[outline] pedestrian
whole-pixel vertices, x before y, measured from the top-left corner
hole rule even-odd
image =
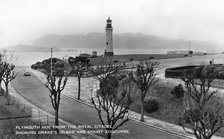
[[[212,60],[211,61],[210,59],[209,64],[212,65]]]

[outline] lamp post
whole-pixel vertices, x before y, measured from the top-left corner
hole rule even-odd
[[[53,52],[51,47],[51,65],[50,69],[51,67],[50,72],[51,78],[52,76],[52,52]]]

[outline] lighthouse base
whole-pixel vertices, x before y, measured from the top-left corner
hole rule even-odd
[[[114,55],[114,53],[112,52],[104,52],[104,57],[113,57]]]

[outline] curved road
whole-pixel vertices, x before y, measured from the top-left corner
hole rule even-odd
[[[23,67],[18,67],[17,69],[16,67],[17,76],[11,83],[12,87],[16,90],[16,92],[20,94],[37,106],[53,114],[54,114],[54,111],[51,104],[49,96],[49,92],[48,90],[43,84],[34,74],[30,76],[23,76],[23,75],[25,68]],[[59,113],[60,118],[61,118],[67,121],[76,125],[101,125],[100,121],[99,120],[98,115],[95,109],[87,105],[78,102],[74,100],[63,95],[62,96]],[[113,134],[112,137],[117,139],[121,138],[132,139],[182,139],[184,138],[173,134],[158,130],[149,126],[143,125],[133,121],[129,120],[128,122],[123,125],[120,129],[121,130],[129,130],[129,134]],[[105,135],[100,134],[100,136],[106,137],[105,136]]]

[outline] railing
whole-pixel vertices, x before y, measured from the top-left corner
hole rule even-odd
[[[45,126],[54,126],[55,124],[55,116],[45,111],[30,103],[16,93],[11,93],[11,95],[9,95],[10,103],[10,105],[14,105],[16,109],[22,113],[24,113],[22,115],[18,116],[13,116],[13,114],[9,111],[6,109],[4,109],[4,105],[0,105],[0,111],[2,107],[5,111],[6,112],[2,114],[8,114],[7,118],[8,117],[10,117],[12,118],[7,120],[9,120],[7,127],[3,129],[0,128],[0,134],[2,134],[2,136],[11,136],[11,138],[26,137],[26,135],[22,136],[20,135],[16,135],[16,131],[17,131],[16,127],[25,126],[36,126],[40,127]],[[93,138],[98,138],[98,137],[92,134],[86,134],[66,134],[60,135],[64,137],[67,136],[67,138],[80,138],[84,139]],[[59,118],[59,124],[60,126],[73,125],[72,123],[67,122],[62,119]],[[83,129],[73,129],[77,131]],[[9,91],[11,92],[15,90],[11,90],[12,88]],[[45,135],[43,136],[46,137],[50,135]],[[35,136],[39,136],[41,135],[37,135]]]

